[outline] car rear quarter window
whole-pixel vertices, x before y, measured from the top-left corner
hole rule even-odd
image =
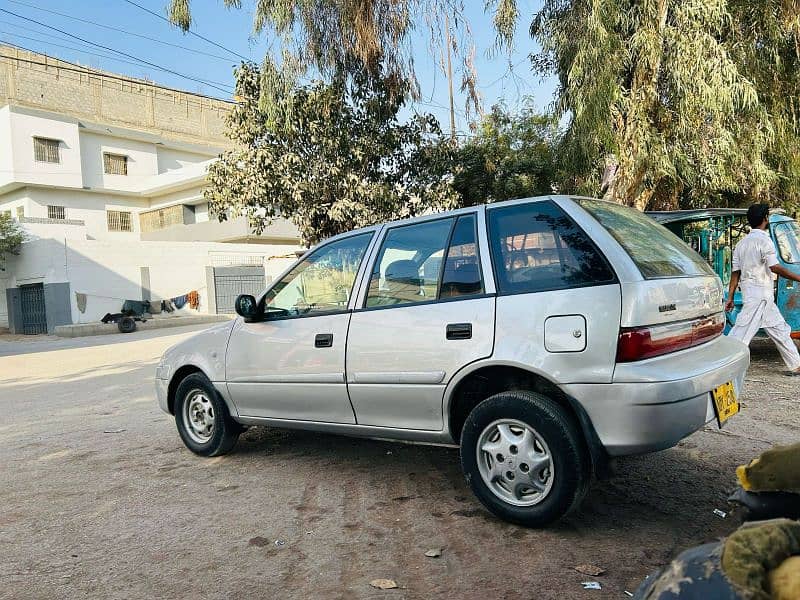
[[[607,230],[629,255],[645,279],[715,275],[714,272],[702,256],[693,250],[676,235],[640,211],[626,206],[599,200],[578,198],[574,200],[588,212]]]
[[[609,264],[588,236],[569,217],[561,208],[549,201],[487,209],[487,214],[494,269],[496,273],[499,293],[507,294],[536,292],[606,284],[615,282],[616,278]]]

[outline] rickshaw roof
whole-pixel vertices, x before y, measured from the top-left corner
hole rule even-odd
[[[670,211],[649,211],[645,213],[661,224],[675,223],[680,222],[689,223],[703,221],[713,218],[724,217],[745,217],[747,214],[747,208],[709,208],[707,209],[697,209]],[[771,209],[770,213],[771,221],[773,217],[781,217],[774,220],[792,220],[785,216],[785,211],[782,209]]]

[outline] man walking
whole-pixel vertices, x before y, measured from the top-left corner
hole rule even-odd
[[[747,217],[752,230],[743,240],[736,245],[733,255],[733,264],[728,299],[725,309],[729,312],[734,308],[734,295],[738,285],[742,288],[743,306],[729,335],[748,345],[759,329],[763,329],[775,343],[782,358],[790,370],[789,375],[800,375],[800,354],[791,337],[791,328],[781,314],[774,300],[773,273],[792,280],[800,282],[800,276],[780,265],[776,253],[775,247],[767,231],[769,224],[769,206],[765,203],[752,205],[748,210]]]

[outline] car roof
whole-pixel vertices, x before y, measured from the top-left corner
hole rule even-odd
[[[580,197],[572,195],[560,195],[552,194],[550,195],[545,195],[515,199],[492,203],[479,204],[440,212],[433,212],[408,218],[385,222],[375,225],[348,231],[325,239],[314,246],[332,241],[360,234],[373,232],[383,227],[393,227],[431,220],[446,218],[478,211],[483,207],[492,208],[505,206],[528,202],[544,201],[557,198],[575,199]]]

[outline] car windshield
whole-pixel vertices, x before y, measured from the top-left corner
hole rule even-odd
[[[629,255],[646,279],[715,275],[714,272],[705,260],[678,237],[666,228],[636,209],[605,201],[577,198],[576,202],[589,213],[616,239]]]
[[[795,221],[786,221],[774,225],[774,234],[781,257],[785,263],[796,264],[800,263],[800,225]]]

